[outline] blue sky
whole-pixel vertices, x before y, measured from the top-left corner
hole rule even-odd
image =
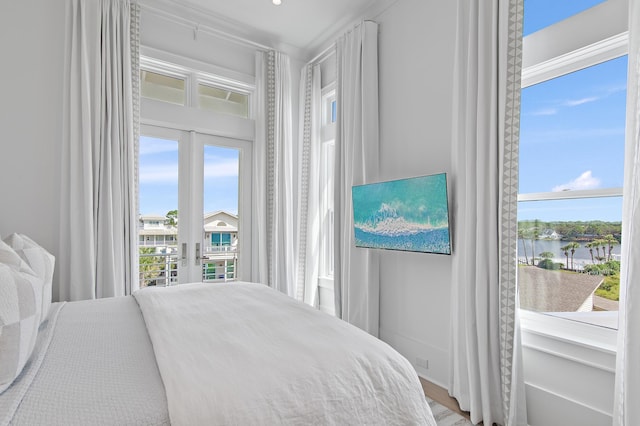
[[[140,213],[144,215],[152,214],[164,216],[167,212],[178,208],[178,141],[167,140],[142,136],[140,142],[140,168],[139,172],[140,184]],[[238,166],[239,154],[238,150],[227,148],[211,146],[205,146],[204,155],[204,213],[221,210],[236,214],[238,210]]]
[[[567,190],[611,188],[621,187],[623,182],[624,139],[626,91],[627,57],[625,56],[523,89],[522,94],[520,149],[520,193],[551,192]],[[581,201],[524,202],[520,204],[519,218],[549,220],[598,220],[620,221],[621,203],[620,198],[600,198]],[[567,1],[535,0],[525,0],[525,14],[524,31],[526,35],[602,2],[594,0]]]

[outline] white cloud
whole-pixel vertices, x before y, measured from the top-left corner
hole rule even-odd
[[[547,109],[542,109],[532,112],[531,115],[536,116],[545,116],[554,115],[558,113],[558,110],[555,108],[545,108]]]
[[[589,97],[578,99],[564,101],[564,105],[571,107],[580,105],[596,101],[601,98],[593,96],[595,97]]]
[[[585,190],[598,188],[600,185],[600,179],[596,178],[592,176],[591,170],[583,172],[580,176],[573,180],[564,184],[559,185],[555,186],[551,191],[556,192],[571,190]]]

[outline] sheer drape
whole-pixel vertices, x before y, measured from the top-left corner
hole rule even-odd
[[[255,212],[258,217],[255,223],[256,227],[254,240],[263,251],[254,252],[252,280],[264,283],[290,296],[295,298],[296,246],[293,200],[293,156],[290,66],[288,56],[280,52],[270,51],[264,53],[257,53],[256,60],[258,87],[262,93],[258,94],[258,100],[264,101],[258,115],[265,114],[256,121],[256,162],[254,182],[257,186],[256,191],[265,195],[258,195]],[[267,219],[263,223],[260,214]]]
[[[320,138],[321,116],[321,75],[320,66],[309,64],[301,70],[300,97],[300,112],[301,122],[299,139],[302,144],[299,156],[299,174],[300,178],[299,193],[299,227],[298,268],[296,298],[314,306],[318,306],[318,286],[319,264],[321,246],[320,239],[321,231],[320,202],[320,162],[321,142]]]
[[[138,7],[127,0],[68,0],[63,117],[62,184],[62,200],[60,232],[61,245],[58,258],[60,277],[58,296],[60,300],[79,300],[129,294],[137,285],[136,161],[137,110],[135,106],[138,72],[136,59],[138,38]]]
[[[337,72],[337,109],[335,202],[335,248],[334,275],[336,315],[377,337],[379,328],[379,267],[378,254],[373,250],[356,249],[354,244],[353,215],[351,200],[351,186],[376,181],[379,167],[378,84],[377,23],[366,20],[336,42]]]
[[[452,162],[454,245],[452,264],[452,286],[450,364],[449,393],[458,400],[462,409],[468,410],[474,423],[513,425],[526,425],[524,387],[521,371],[520,339],[517,321],[516,273],[517,189],[522,17],[522,0],[488,0],[482,2],[459,0],[454,78],[454,110]]]
[[[613,424],[617,426],[628,426],[640,424],[640,406],[637,399],[640,394],[640,325],[640,260],[640,248],[637,243],[640,239],[640,0],[629,0],[629,48],[625,156],[625,175],[623,194],[622,243],[619,320],[618,340]]]

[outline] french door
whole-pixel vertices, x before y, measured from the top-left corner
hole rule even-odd
[[[141,129],[139,160],[139,216],[140,286],[159,285],[171,285],[189,282],[218,282],[250,279],[251,215],[251,143],[247,141],[163,127],[144,125]]]

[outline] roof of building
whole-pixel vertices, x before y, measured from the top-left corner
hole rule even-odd
[[[164,221],[167,219],[166,216],[152,215],[140,215],[139,218],[143,221]]]
[[[521,308],[541,312],[576,312],[599,286],[603,280],[602,276],[560,271],[552,271],[533,266],[520,266],[518,270],[518,289]]]
[[[178,231],[179,230],[175,227],[165,227],[161,228],[155,228],[139,229],[138,234],[141,235],[177,235]]]

